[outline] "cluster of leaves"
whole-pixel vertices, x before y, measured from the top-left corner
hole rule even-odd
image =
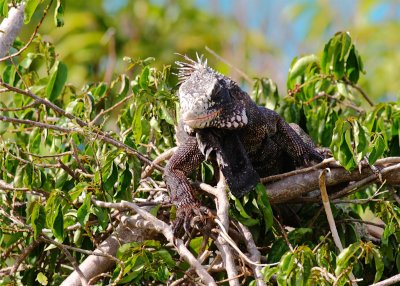
[[[364,72],[362,60],[349,34],[345,33],[337,33],[326,44],[320,56],[308,55],[293,60],[288,76],[287,83],[288,95],[281,101],[275,83],[269,79],[256,79],[253,89],[253,97],[258,103],[277,110],[289,122],[296,122],[321,146],[329,147],[334,157],[348,170],[354,170],[364,159],[372,164],[381,157],[400,155],[399,144],[400,109],[398,103],[389,102],[373,105],[363,90],[356,84]],[[336,220],[347,219],[358,219],[367,211],[371,211],[386,224],[380,245],[358,241],[367,239],[357,225],[350,223],[346,226],[339,225],[339,235],[346,248],[337,256],[331,240],[322,237],[327,228],[326,220],[320,218],[315,222],[318,209],[311,206],[304,207],[299,214],[301,225],[319,226],[311,228],[298,228],[288,233],[288,241],[296,247],[291,252],[286,242],[280,235],[279,227],[273,223],[270,227],[275,235],[271,250],[266,254],[269,262],[280,262],[277,266],[264,268],[266,282],[274,275],[279,285],[341,285],[348,283],[349,273],[353,272],[355,276],[364,278],[364,283],[379,281],[384,273],[388,275],[397,273],[400,269],[398,252],[399,232],[394,230],[400,226],[398,219],[400,214],[397,207],[392,204],[388,195],[378,195],[378,202],[371,202],[364,205],[334,206],[334,216]],[[376,186],[369,186],[351,196],[356,199],[367,199],[376,194]],[[262,220],[256,216],[249,216],[253,221],[245,222],[246,215],[241,212],[241,221],[248,225],[263,225]],[[267,235],[260,243],[269,245],[271,236]],[[249,214],[258,208],[247,204]],[[236,203],[231,206],[241,210]],[[371,277],[365,273],[375,273]]]
[[[6,255],[0,262],[0,267],[7,267],[15,263],[15,256],[20,254],[19,246],[27,247],[44,235],[57,241],[91,250],[103,239],[111,222],[112,213],[91,203],[91,196],[109,202],[147,197],[148,193],[138,189],[142,162],[122,149],[103,142],[101,138],[106,135],[151,158],[173,145],[176,102],[170,68],[155,69],[153,59],[137,60],[126,58],[128,71],[109,83],[102,82],[85,85],[81,90],[67,83],[68,67],[57,57],[53,45],[44,42],[38,37],[24,54],[1,65],[1,82],[24,91],[28,86],[31,92],[68,112],[72,117],[62,116],[47,105],[41,104],[24,93],[0,92],[0,104],[2,115],[17,120],[13,122],[0,121],[0,180],[15,189],[0,193],[0,248]],[[362,61],[349,35],[340,32],[327,43],[321,57],[312,55],[294,59],[288,78],[288,96],[281,100],[275,84],[269,79],[256,80],[254,94],[257,101],[279,111],[288,121],[297,122],[322,146],[330,146],[335,157],[349,170],[354,168],[366,155],[371,163],[382,156],[399,154],[399,112],[396,103],[378,104],[367,114],[360,104],[357,82],[363,71]],[[356,232],[354,227],[343,227],[341,234],[346,249],[337,256],[332,242],[326,237],[327,225],[323,218],[318,218],[318,228],[298,228],[288,233],[288,241],[296,247],[290,251],[279,225],[273,221],[272,211],[264,189],[260,184],[254,192],[240,200],[232,198],[231,217],[251,227],[258,245],[270,248],[265,253],[269,262],[281,262],[276,266],[263,269],[267,282],[274,274],[279,285],[296,283],[300,285],[329,285],[335,278],[339,286],[346,284],[351,271],[358,277],[372,267],[377,274],[365,282],[378,281],[383,274],[389,276],[399,270],[400,215],[398,208],[385,201],[371,202],[360,208],[334,207],[335,219],[359,218],[358,213],[369,207],[386,225],[380,248],[370,242],[357,242],[362,236]],[[123,246],[117,255],[125,264],[121,283],[139,283],[144,280],[165,282],[171,273],[181,275],[187,268],[160,242],[147,241]],[[37,278],[41,284],[57,285],[69,272],[62,268],[66,258],[59,248],[40,245],[25,259],[30,266],[19,272],[21,276],[0,278],[5,284],[17,278],[27,285],[33,285]],[[304,225],[310,225],[318,209],[311,205],[304,216]],[[192,240],[191,246],[194,251],[199,250],[203,238],[197,237]],[[356,194],[355,198],[368,198],[376,190],[372,189]],[[203,164],[203,178],[213,174],[211,169]],[[85,258],[78,251],[72,254],[80,262]],[[116,279],[122,269],[117,266],[111,279]],[[33,12],[40,1],[28,1]],[[35,122],[47,124],[46,128],[38,126]],[[160,174],[155,174],[153,178],[160,179]]]
[[[143,281],[153,281],[165,283],[170,278],[171,274],[170,270],[179,271],[177,264],[167,249],[161,247],[160,241],[148,240],[142,243],[133,242],[126,244],[119,248],[117,255],[117,257],[123,261],[125,265],[124,272],[124,278],[120,280],[119,284],[128,283],[132,283],[139,284]],[[121,270],[119,266],[114,271],[115,279]],[[187,265],[183,264],[182,271],[187,269]]]
[[[18,245],[28,246],[43,235],[89,250],[94,248],[94,243],[105,233],[111,217],[108,210],[91,205],[91,196],[110,202],[125,200],[131,201],[133,193],[137,190],[141,172],[141,162],[135,157],[114,146],[106,144],[98,139],[100,133],[107,132],[107,136],[123,142],[127,148],[132,148],[148,155],[150,159],[158,154],[150,147],[155,146],[158,153],[173,146],[173,141],[176,100],[171,88],[174,84],[170,79],[169,66],[160,71],[151,66],[152,59],[133,61],[127,58],[127,66],[133,76],[121,75],[108,85],[104,83],[88,84],[80,90],[66,83],[68,72],[66,65],[56,58],[53,46],[37,38],[22,58],[15,58],[2,66],[1,82],[25,91],[27,85],[33,94],[46,99],[54,106],[59,106],[72,115],[72,119],[64,117],[54,110],[21,93],[3,92],[0,96],[1,116],[34,123],[32,125],[0,121],[0,180],[14,187],[13,191],[1,193],[0,202],[0,246],[1,252],[10,252],[0,262],[1,268],[13,265],[15,258],[10,253],[18,254]],[[63,277],[60,267],[66,258],[58,248],[50,248],[45,250],[41,249],[30,254],[27,261],[31,267],[21,272],[21,281],[27,285],[32,285],[37,277],[45,275],[48,279],[46,283],[58,285]],[[156,276],[163,282],[168,272],[164,266],[162,278],[160,271]],[[149,193],[137,192],[136,197],[147,197]],[[3,283],[11,282],[13,277],[2,278]],[[47,124],[45,128],[35,125],[36,121]],[[82,226],[77,229],[67,230],[78,223]],[[84,258],[78,253],[74,253],[78,261]],[[79,121],[88,123],[80,126]],[[171,258],[166,265],[171,266]],[[160,251],[165,257],[165,250]]]

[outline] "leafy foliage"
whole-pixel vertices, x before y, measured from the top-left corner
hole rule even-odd
[[[113,80],[88,83],[79,88],[69,83],[70,66],[57,55],[55,47],[38,36],[22,55],[12,60],[1,63],[1,84],[10,88],[0,94],[0,183],[0,248],[2,255],[1,268],[12,266],[23,248],[36,245],[15,277],[1,276],[0,283],[58,285],[71,271],[63,265],[69,264],[66,254],[58,248],[45,244],[43,238],[52,239],[56,242],[92,251],[109,233],[109,228],[114,229],[116,212],[93,205],[92,198],[107,202],[154,200],[153,194],[140,184],[144,158],[152,160],[159,154],[174,146],[177,100],[175,93],[176,80],[169,65],[163,66],[152,57],[125,58],[126,73],[118,74]],[[350,196],[350,199],[365,199],[364,205],[333,205],[335,220],[346,222],[338,226],[344,249],[339,254],[328,234],[329,228],[317,205],[306,205],[299,211],[300,225],[289,230],[283,228],[273,217],[273,211],[263,185],[259,184],[254,191],[240,199],[230,198],[230,218],[249,227],[267,262],[279,264],[262,269],[265,281],[282,285],[348,285],[350,273],[363,278],[365,285],[400,272],[400,211],[385,192],[378,193],[377,186],[369,186]],[[326,44],[320,56],[308,55],[293,60],[287,81],[288,95],[281,99],[276,84],[270,79],[255,79],[253,97],[258,103],[277,110],[289,121],[299,123],[320,146],[330,147],[333,155],[347,170],[355,169],[366,157],[371,165],[384,156],[399,156],[399,104],[391,102],[365,107],[365,95],[357,84],[364,71],[362,60],[349,34],[337,33]],[[188,268],[171,250],[164,239],[124,244],[116,254],[120,262],[109,277],[98,283],[115,283],[140,286],[142,282],[166,283],[170,277],[178,279],[183,277]],[[381,241],[372,243],[363,231],[364,227],[355,222],[368,211],[385,223]],[[197,254],[205,249],[213,251],[212,240],[197,236],[191,240],[190,249]],[[173,217],[174,208],[165,203],[156,203],[151,212],[167,221]],[[214,180],[214,169],[206,163],[202,165],[200,177],[208,183]],[[30,20],[41,1],[28,1],[25,21]],[[57,1],[55,17],[56,25],[62,25],[64,1]],[[70,251],[79,264],[86,258],[78,251]],[[0,2],[0,12],[6,15],[5,1]],[[161,180],[160,173],[153,173],[152,182]],[[254,285],[253,276],[247,276],[244,281]],[[52,107],[35,99],[33,95],[50,103]],[[149,6],[153,14],[165,13]],[[152,45],[151,39],[146,38],[145,47]],[[203,203],[213,206],[209,199],[204,198]],[[216,277],[222,280],[225,274],[217,273]],[[162,30],[159,22],[153,25]]]

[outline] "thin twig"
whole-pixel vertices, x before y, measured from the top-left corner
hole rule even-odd
[[[374,104],[371,99],[370,99],[366,93],[361,87],[354,83],[346,79],[345,78],[344,82],[349,85],[356,89],[369,104],[370,106],[374,106]]]
[[[131,94],[118,102],[109,108],[105,110],[101,110],[96,116],[89,124],[90,125],[91,125],[95,124],[100,117],[109,112],[117,108],[123,104],[127,101],[134,97],[134,94]]]
[[[21,111],[27,109],[28,109],[37,105],[38,105],[38,102],[34,101],[33,102],[27,105],[21,107],[15,108],[0,108],[0,111],[3,112],[10,112]]]
[[[73,153],[72,151],[67,151],[62,153],[47,155],[41,155],[28,152],[23,150],[18,150],[20,151],[27,155],[39,158],[54,158],[66,156],[74,154]]]
[[[34,249],[40,244],[41,240],[39,238],[38,240],[34,240],[29,246],[23,249],[21,253],[18,257],[14,263],[13,267],[11,269],[10,274],[11,276],[15,274],[18,270],[19,266]]]
[[[219,60],[223,62],[231,68],[233,69],[245,79],[249,84],[253,84],[253,80],[245,73],[243,71],[236,67],[221,56],[219,55],[213,50],[206,46],[205,49]]]
[[[263,263],[258,263],[253,261],[246,256],[240,249],[228,234],[222,223],[217,219],[215,219],[215,221],[220,227],[220,229],[215,229],[216,232],[220,233],[227,242],[231,245],[233,249],[237,251],[237,252],[249,265],[262,266],[274,266],[278,264],[280,262],[267,264]]]
[[[48,237],[44,236],[42,236],[42,239],[53,244],[62,250],[72,265],[74,269],[78,274],[80,278],[81,282],[83,286],[87,286],[88,284],[87,278],[85,276],[80,269],[78,264],[71,254],[68,250],[66,246]]]
[[[342,105],[353,109],[359,113],[363,113],[364,111],[365,110],[357,106],[352,103],[348,103],[339,99],[332,95],[330,95],[325,92],[318,92],[317,95],[310,99],[303,104],[308,105],[312,102],[319,98],[325,97],[330,99],[335,100],[340,104]]]
[[[338,220],[337,223],[343,223],[352,222],[356,222],[364,224],[372,225],[377,227],[385,229],[383,228],[385,228],[385,224],[380,223],[376,223],[369,221],[365,221],[361,219],[341,219],[343,220]]]
[[[240,222],[238,222],[239,227],[245,239],[244,239],[247,249],[250,254],[250,258],[251,260],[257,262],[255,263],[260,263],[261,254],[257,248],[252,235],[249,229],[244,225]],[[261,272],[261,268],[260,266],[250,265],[253,271],[253,273],[256,283],[257,286],[264,286],[266,285],[263,279],[263,276]]]
[[[58,131],[66,133],[76,133],[88,136],[92,139],[98,139],[102,141],[106,142],[118,148],[125,150],[128,154],[136,156],[139,159],[146,163],[150,164],[153,162],[145,156],[140,153],[136,150],[125,144],[103,133],[97,133],[92,131],[74,127],[69,128],[57,126],[57,125],[48,124],[36,121],[11,118],[6,116],[0,115],[0,121],[30,125],[45,129],[49,129]],[[163,168],[155,164],[155,168],[163,173]]]

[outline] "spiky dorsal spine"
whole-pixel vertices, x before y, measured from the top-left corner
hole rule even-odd
[[[185,81],[197,70],[205,69],[209,68],[207,64],[207,59],[203,59],[203,55],[198,56],[198,53],[196,53],[197,61],[193,60],[186,55],[177,54],[183,57],[186,61],[187,62],[177,61],[175,62],[178,67],[178,71],[177,76],[178,76],[179,84],[183,83]]]

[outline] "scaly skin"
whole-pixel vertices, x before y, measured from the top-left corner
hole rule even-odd
[[[197,62],[185,57],[188,63],[179,63],[181,85],[179,89],[179,97],[181,105],[181,120],[179,124],[178,140],[181,144],[166,166],[164,174],[164,179],[171,195],[171,199],[177,209],[177,218],[174,223],[174,230],[176,234],[182,227],[187,231],[191,228],[190,222],[194,216],[204,217],[207,213],[195,196],[187,176],[199,166],[206,159],[216,160],[224,175],[233,195],[240,197],[251,191],[259,181],[259,177],[263,177],[289,171],[304,165],[308,165],[313,161],[320,161],[324,158],[315,149],[309,138],[303,141],[296,131],[275,112],[266,108],[257,106],[247,93],[240,89],[238,85],[230,79],[214,71],[199,57]]]

